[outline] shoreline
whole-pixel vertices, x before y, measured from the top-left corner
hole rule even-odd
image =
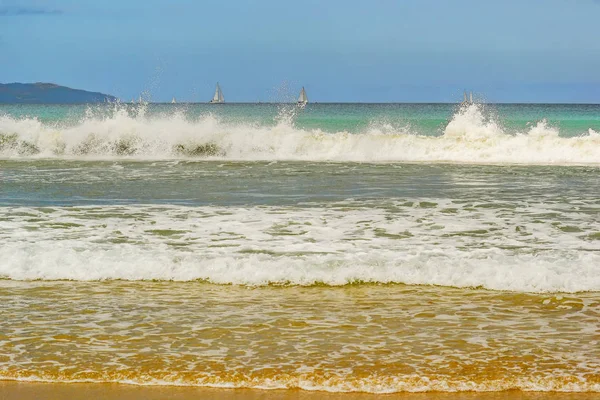
[[[403,392],[386,394],[364,393],[337,393],[318,391],[306,391],[298,389],[280,390],[238,389],[180,386],[145,386],[111,383],[56,383],[13,381],[0,381],[0,400],[67,399],[73,400],[80,399],[108,400],[117,399],[133,399],[156,400],[165,398],[178,400],[199,399],[215,399],[256,400],[260,399],[277,400],[310,400],[317,399],[334,400],[338,399],[353,400],[366,400],[378,398],[409,400],[509,400],[513,399],[526,400],[561,400],[590,399],[597,398],[598,393],[590,392],[525,392],[517,390],[494,392],[425,392],[415,393]]]

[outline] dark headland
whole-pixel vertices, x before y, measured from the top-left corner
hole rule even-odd
[[[51,83],[39,83],[16,83],[0,84],[0,103],[43,104],[62,104],[85,103],[96,103],[108,101],[116,101],[117,97],[101,93],[69,88]]]

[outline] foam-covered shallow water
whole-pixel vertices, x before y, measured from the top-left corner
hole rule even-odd
[[[115,382],[148,385],[173,385],[321,390],[340,392],[358,391],[376,393],[435,391],[493,391],[513,389],[532,391],[600,391],[599,297],[591,294],[563,295],[510,294],[501,292],[427,287],[364,285],[345,287],[252,288],[191,283],[157,282],[115,282],[93,283],[0,281],[0,298],[3,317],[0,321],[0,379],[60,382]]]
[[[415,201],[403,200],[380,202],[339,202],[326,207],[177,207],[155,206],[63,207],[4,207],[0,216],[0,260],[0,277],[21,280],[115,280],[203,280],[220,284],[263,285],[345,285],[359,282],[382,283],[427,284],[460,287],[478,287],[525,292],[563,292],[600,291],[600,224],[593,212],[530,202],[508,205],[502,202],[468,203],[419,198]],[[560,218],[542,222],[540,218],[559,214]]]
[[[263,285],[345,285],[359,282],[380,283],[426,284],[532,292],[565,292],[600,291],[600,204],[597,197],[598,169],[587,167],[554,167],[452,166],[298,163],[144,162],[129,163],[66,161],[3,161],[0,218],[0,277],[24,280],[203,280],[220,284]]]
[[[495,390],[564,391],[600,392],[598,313],[600,309],[600,157],[593,108],[560,108],[565,124],[549,119],[519,125],[478,105],[448,110],[448,120],[440,124],[438,107],[412,109],[412,120],[387,122],[380,115],[362,128],[340,129],[341,124],[301,120],[308,117],[276,109],[276,122],[204,113],[133,111],[119,105],[114,109],[73,111],[78,117],[52,116],[72,109],[51,107],[42,115],[0,115],[0,303],[0,379],[63,382],[94,382],[370,392]],[[357,115],[340,105],[331,120],[348,111],[344,125]],[[382,113],[376,106],[359,106],[360,112]],[[577,112],[586,114],[584,123],[570,119]]]

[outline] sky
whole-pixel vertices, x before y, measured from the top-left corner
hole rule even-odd
[[[228,102],[286,101],[294,98],[304,85],[310,100],[320,102],[454,102],[461,99],[463,90],[472,91],[480,98],[492,102],[561,102],[600,103],[600,0],[300,0],[127,0],[0,0],[0,82],[51,82],[71,87],[112,94],[126,101],[143,94],[153,101],[209,101],[218,81]]]

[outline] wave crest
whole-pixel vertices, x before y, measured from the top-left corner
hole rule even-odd
[[[34,118],[0,117],[0,158],[73,158],[96,159],[116,158],[141,159],[173,159],[203,157],[236,160],[299,160],[322,161],[503,163],[536,164],[600,164],[600,135],[591,129],[585,134],[575,137],[561,137],[558,129],[549,125],[545,120],[539,121],[526,132],[507,133],[495,119],[487,117],[482,105],[471,105],[458,109],[441,134],[422,135],[412,132],[410,128],[393,128],[385,124],[373,124],[363,133],[338,132],[328,133],[318,129],[308,130],[295,127],[293,114],[277,118],[272,125],[227,122],[209,114],[194,120],[187,118],[182,112],[150,117],[142,110],[133,114],[118,105],[109,116],[101,117],[89,113],[75,124],[45,124]]]

